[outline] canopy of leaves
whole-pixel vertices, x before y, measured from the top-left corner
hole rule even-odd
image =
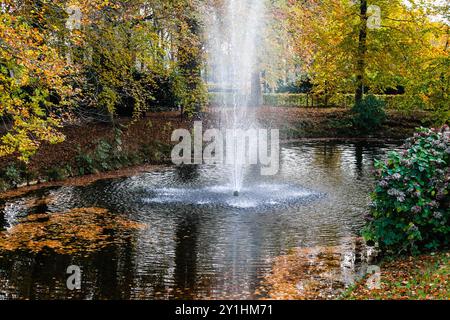
[[[26,4],[19,5],[14,1],[5,1],[0,14],[0,118],[4,125],[1,134],[0,156],[12,154],[17,154],[21,160],[28,160],[43,141],[54,143],[62,141],[63,137],[56,129],[60,126],[66,104],[64,99],[70,92],[70,88],[63,82],[67,71],[64,60],[56,49],[49,44],[52,31],[45,22],[46,14],[52,9],[50,5],[43,3],[39,12],[25,9]]]
[[[321,94],[346,93],[354,92],[357,83],[356,79],[358,59],[363,59],[365,67],[363,78],[365,92],[381,93],[388,89],[402,87],[406,90],[405,108],[420,108],[435,111],[437,123],[442,125],[450,118],[449,109],[450,102],[449,71],[449,23],[448,19],[449,9],[448,3],[438,6],[435,1],[397,1],[375,0],[368,4],[380,7],[381,17],[381,25],[377,28],[367,28],[366,51],[362,58],[358,49],[360,28],[370,19],[372,12],[361,17],[359,1],[343,0],[314,0],[310,1],[287,1],[284,18],[286,23],[295,52],[301,58],[303,70],[307,72],[313,83],[315,92]],[[431,19],[438,16],[443,19]]]
[[[27,162],[42,143],[59,143],[65,138],[58,129],[68,121],[92,119],[108,121],[116,115],[139,116],[145,111],[157,107],[172,108],[182,106],[185,113],[192,114],[199,111],[206,97],[200,70],[203,66],[201,36],[201,22],[198,15],[199,2],[191,0],[161,1],[128,0],[124,1],[95,0],[21,1],[8,0],[2,2],[0,9],[0,117],[2,121],[0,156],[14,155]]]

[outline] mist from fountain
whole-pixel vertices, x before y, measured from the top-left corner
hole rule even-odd
[[[265,8],[264,0],[224,0],[222,7],[213,6],[214,13],[208,12],[209,20],[207,31],[209,42],[209,61],[212,77],[220,89],[217,103],[220,110],[220,123],[221,129],[232,129],[234,145],[229,150],[234,149],[234,163],[231,167],[231,182],[235,197],[241,192],[246,167],[244,155],[238,152],[237,140],[240,130],[246,130],[257,127],[257,122],[254,113],[254,108],[258,102],[251,89],[256,85],[251,81],[257,69],[259,42],[263,33],[264,25],[263,20]]]

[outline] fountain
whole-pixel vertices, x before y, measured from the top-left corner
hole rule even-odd
[[[239,196],[243,184],[245,165],[242,153],[238,153],[238,146],[237,137],[239,130],[246,130],[257,127],[254,112],[249,108],[256,106],[260,102],[257,93],[260,87],[259,78],[254,76],[258,72],[256,67],[257,61],[258,37],[263,31],[264,24],[262,20],[265,7],[264,0],[226,0],[221,8],[213,6],[214,14],[210,15],[208,34],[209,38],[209,57],[213,80],[221,88],[218,101],[220,112],[220,126],[224,129],[232,129],[234,144],[227,150],[233,150],[234,160],[231,166],[231,181],[234,196]]]
[[[253,107],[258,105],[254,90],[257,57],[258,35],[263,32],[264,0],[213,0],[225,4],[209,15],[210,59],[213,81],[222,88],[219,109],[221,129],[230,129],[231,142],[225,138],[227,149],[234,150],[234,161],[229,166],[208,164],[198,157],[199,164],[161,167],[142,173],[101,180],[83,185],[45,186],[22,193],[15,193],[0,200],[0,299],[67,299],[66,272],[69,252],[72,261],[83,263],[83,290],[73,293],[74,298],[99,299],[255,299],[260,297],[262,280],[279,283],[278,271],[294,270],[282,285],[291,294],[294,287],[301,293],[325,293],[327,298],[362,270],[355,262],[362,246],[353,237],[358,236],[368,208],[367,197],[375,182],[372,177],[373,162],[398,146],[379,144],[364,146],[351,143],[317,142],[285,145],[282,151],[283,161],[279,173],[268,178],[242,161],[242,151],[253,153],[236,140],[242,130],[254,129],[257,125]],[[315,283],[322,285],[319,290],[305,290]],[[75,230],[80,234],[79,241],[72,241]],[[84,223],[81,229],[77,222],[82,219]],[[202,145],[194,154],[202,152]]]

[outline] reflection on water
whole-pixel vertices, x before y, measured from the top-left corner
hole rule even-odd
[[[339,297],[349,285],[362,277],[365,273],[376,254],[376,249],[372,247],[367,247],[361,238],[342,238],[340,244],[335,246],[319,246],[293,249],[288,254],[279,256],[274,259],[272,270],[265,278],[257,292],[261,297],[269,299],[288,300],[335,299]]]
[[[396,147],[392,145],[320,143],[289,144],[282,149],[280,174],[273,177],[260,177],[257,168],[249,171],[240,198],[233,197],[226,170],[216,166],[171,167],[127,178],[100,181],[84,187],[70,186],[41,189],[20,197],[3,200],[0,204],[0,225],[4,236],[30,214],[63,212],[75,208],[104,208],[124,219],[145,224],[146,228],[132,229],[133,235],[115,243],[120,234],[110,229],[111,244],[89,253],[57,254],[51,249],[33,253],[25,250],[6,251],[0,249],[0,298],[45,298],[123,299],[230,298],[259,298],[255,292],[277,262],[277,257],[289,254],[293,248],[307,248],[322,247],[339,248],[341,256],[348,255],[348,246],[342,246],[344,240],[357,236],[364,222],[363,216],[367,211],[372,183],[371,172],[374,160]],[[70,264],[82,267],[82,290],[70,292],[66,287],[66,269]]]

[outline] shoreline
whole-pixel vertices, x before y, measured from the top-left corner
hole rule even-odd
[[[64,180],[56,181],[39,182],[35,184],[16,188],[0,193],[0,200],[23,195],[23,194],[43,188],[66,186],[82,186],[91,184],[97,181],[118,178],[122,178],[129,177],[143,173],[156,170],[166,167],[168,165],[144,164],[111,171],[96,173],[82,176],[70,177]]]
[[[11,157],[3,159],[0,165],[0,198],[6,192],[36,185],[42,186],[61,185],[61,181],[98,174],[102,176],[116,172],[127,171],[144,166],[162,165],[171,163],[168,159],[173,145],[170,138],[174,129],[192,129],[194,120],[181,119],[178,112],[160,112],[148,114],[141,119],[134,121],[129,118],[119,118],[114,125],[94,122],[62,128],[67,140],[55,145],[44,144],[27,165]],[[315,142],[363,142],[398,143],[411,135],[420,124],[421,119],[394,113],[392,119],[372,134],[365,134],[353,128],[349,123],[349,110],[344,108],[324,109],[285,108],[264,106],[257,111],[257,119],[262,126],[269,128],[278,128],[280,132],[280,144]],[[205,111],[202,121],[205,128],[214,126],[216,114],[213,109]]]
[[[63,186],[77,186],[90,184],[100,180],[129,177],[143,173],[156,170],[167,167],[174,166],[169,160],[164,163],[154,164],[149,163],[133,165],[114,170],[104,171],[80,176],[68,177],[62,180],[48,181],[31,181],[15,187],[13,187],[0,193],[0,199],[4,199],[22,195],[22,194],[43,188]],[[386,140],[374,137],[317,137],[315,138],[286,139],[280,141],[280,145],[286,145],[298,143],[321,142],[350,143],[364,142],[375,143],[401,143],[401,140],[393,138]]]

